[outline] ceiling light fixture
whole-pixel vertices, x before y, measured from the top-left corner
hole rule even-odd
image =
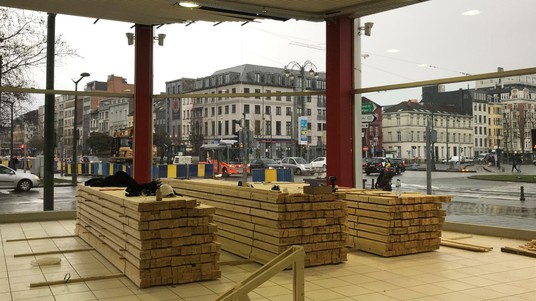
[[[397,53],[400,51],[397,49],[389,49],[385,52],[392,53]]]
[[[199,6],[200,5],[196,3],[191,1],[181,1],[180,0],[179,5],[186,8],[198,8]]]
[[[472,16],[477,15],[481,13],[479,10],[468,10],[470,11],[463,12],[462,15],[467,16]]]

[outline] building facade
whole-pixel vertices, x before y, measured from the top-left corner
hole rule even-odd
[[[317,77],[307,73],[286,77],[283,68],[278,68],[246,64],[217,71],[211,75],[193,80],[193,88],[187,93],[206,94],[206,97],[186,98],[179,99],[180,124],[176,124],[180,130],[181,141],[188,143],[192,148],[192,142],[188,137],[202,137],[202,143],[217,143],[221,140],[236,139],[236,132],[241,129],[236,121],[241,121],[241,125],[252,132],[253,138],[249,147],[253,156],[279,158],[295,154],[310,158],[325,154],[326,102],[324,95],[302,96],[289,96],[279,95],[263,96],[257,95],[249,96],[235,95],[242,93],[274,93],[319,90],[325,90],[325,77],[322,73]],[[304,129],[300,133],[305,133],[304,144],[296,147],[298,135],[298,116],[304,116],[307,121]],[[217,93],[220,96],[210,96]]]
[[[473,153],[473,133],[472,116],[462,113],[452,106],[435,105],[419,102],[416,100],[409,100],[390,107],[384,110],[383,115],[383,145],[385,150],[392,153],[401,158],[406,158],[412,161],[422,161],[426,157],[425,148],[426,144],[425,140],[426,126],[428,125],[437,132],[437,141],[433,143],[433,157],[436,162],[440,162],[453,156],[457,156],[461,155],[466,156]]]

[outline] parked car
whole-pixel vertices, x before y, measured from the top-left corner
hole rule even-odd
[[[482,153],[478,155],[475,159],[476,162],[483,163],[487,162],[488,154],[486,153]]]
[[[32,188],[40,185],[40,179],[37,175],[31,174],[28,170],[27,172],[15,170],[4,165],[0,164],[0,187],[5,188],[13,188],[18,191],[26,192]]]
[[[398,158],[388,158],[387,161],[393,167],[394,167],[397,174],[400,174],[406,170],[406,163],[404,159]]]
[[[283,165],[272,159],[268,158],[255,158],[257,159],[252,159],[248,167],[249,170],[254,169],[270,169],[283,168]]]
[[[315,172],[313,167],[302,158],[300,157],[286,157],[281,160],[282,167],[290,168],[292,169],[294,174],[300,175],[305,174],[314,174]]]
[[[363,171],[368,175],[372,174],[373,173],[379,173],[382,169],[386,167],[387,161],[388,160],[384,157],[374,157],[370,158],[364,158],[363,161]]]
[[[326,169],[327,165],[326,157],[319,157],[317,158],[316,158],[310,162],[311,166],[318,171],[321,171]]]

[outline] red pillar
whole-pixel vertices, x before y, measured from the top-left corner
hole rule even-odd
[[[353,187],[354,183],[354,176],[353,163],[354,159],[353,142],[353,49],[353,19],[348,17],[343,16],[326,22],[326,41],[327,45],[326,56],[326,99],[327,105],[326,109],[327,119],[327,160],[329,163],[327,173],[328,176],[336,176],[336,185],[347,187]]]
[[[133,149],[134,153],[133,168],[133,177],[139,183],[146,183],[151,181],[152,177],[152,131],[153,127],[152,122],[152,116],[153,112],[152,107],[153,77],[153,27],[144,25],[135,25],[135,70],[134,83],[135,87],[134,96],[134,128]]]

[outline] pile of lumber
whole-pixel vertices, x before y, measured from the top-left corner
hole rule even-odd
[[[123,188],[106,188],[79,186],[77,193],[77,216],[76,233],[120,270],[140,288],[160,285],[186,283],[196,281],[218,279],[221,275],[218,262],[219,258],[219,245],[215,241],[216,226],[213,222],[214,207],[199,204],[195,199],[188,197],[167,197],[157,202],[154,196],[126,197]]]
[[[348,223],[349,229],[348,246],[354,248],[386,257],[417,253],[435,250],[439,248],[442,227],[446,213],[442,208],[442,203],[450,201],[450,196],[428,195],[416,193],[405,193],[398,197],[392,192],[369,190],[346,190],[345,199],[348,205]]]
[[[265,263],[294,245],[302,245],[306,253],[304,266],[312,266],[341,263],[347,259],[346,241],[347,237],[347,210],[346,203],[339,194],[332,193],[310,194],[303,194],[303,184],[277,183],[279,190],[271,190],[275,184],[254,183],[247,186],[239,186],[235,183],[200,179],[188,180],[162,179],[163,183],[169,184],[181,195],[193,197],[200,202],[217,208],[214,218],[218,226],[218,240],[223,250],[260,263]]]

